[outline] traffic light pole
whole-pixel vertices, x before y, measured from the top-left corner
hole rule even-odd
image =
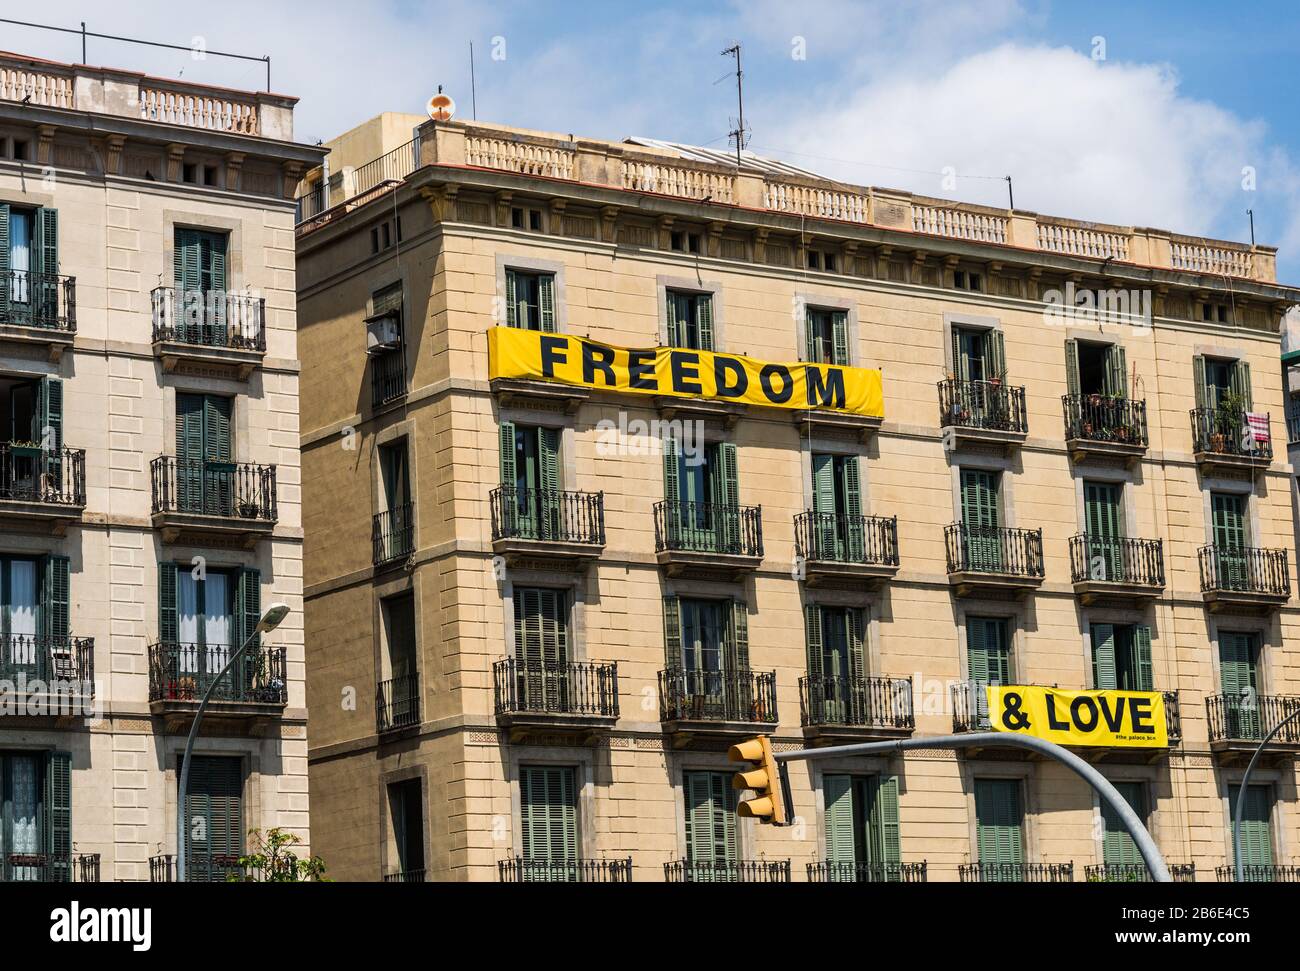
[[[1134,841],[1155,882],[1172,882],[1171,875],[1159,850],[1143,823],[1127,802],[1106,778],[1088,763],[1070,751],[1054,743],[1028,735],[1002,732],[980,732],[958,735],[912,738],[880,742],[826,747],[774,753],[775,760],[783,767],[787,762],[858,755],[880,755],[916,749],[955,749],[983,746],[994,746],[1026,749],[1055,759],[1070,768],[1092,786],[1116,814]]]

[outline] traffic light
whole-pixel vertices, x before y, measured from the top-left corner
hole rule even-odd
[[[784,774],[774,758],[769,737],[761,735],[732,746],[729,751],[729,761],[753,763],[753,767],[736,773],[733,779],[733,787],[738,790],[753,790],[755,797],[738,803],[737,815],[776,825],[786,825],[790,822],[789,795]]]

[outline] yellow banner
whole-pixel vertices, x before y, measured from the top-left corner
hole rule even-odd
[[[1166,711],[1162,693],[1118,690],[1071,691],[1037,686],[986,686],[992,730],[1030,735],[1063,745],[1121,747],[1166,747],[1168,743]]]
[[[768,363],[740,355],[667,347],[628,350],[576,336],[496,326],[489,330],[489,378],[537,379],[592,389],[634,394],[702,398],[789,409],[817,409],[883,418],[883,396],[881,371],[874,369],[803,363]]]

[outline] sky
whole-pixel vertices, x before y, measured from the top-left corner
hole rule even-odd
[[[294,132],[300,141],[326,140],[383,110],[418,113],[439,84],[455,99],[459,116],[611,140],[640,135],[725,148],[737,114],[734,61],[720,52],[741,43],[748,148],[844,181],[1004,207],[1010,173],[1017,208],[1056,215],[1249,241],[1251,209],[1258,242],[1279,246],[1279,279],[1300,286],[1300,141],[1296,92],[1300,85],[1300,5],[1293,0],[1145,2],[1018,0],[727,0],[723,2],[489,2],[410,0],[295,3],[243,0],[204,5],[138,0],[107,7],[82,0],[45,0],[39,5],[0,0],[0,17],[87,30],[270,58],[273,91],[299,96]],[[265,65],[91,38],[87,61],[252,90],[265,85]],[[80,60],[80,37],[0,23],[0,48],[63,60]],[[471,90],[469,45],[476,66]]]

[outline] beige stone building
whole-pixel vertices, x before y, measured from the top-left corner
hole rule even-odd
[[[1290,473],[1281,447],[1280,318],[1300,292],[1276,283],[1274,249],[964,204],[832,182],[779,163],[642,139],[614,143],[473,123],[386,115],[340,138],[301,190],[297,244],[302,376],[312,837],[338,877],[368,880],[1067,880],[1143,878],[1132,842],[1070,771],[1000,746],[793,765],[796,825],[775,829],[736,819],[727,744],[763,731],[779,748],[978,730],[987,683],[1142,691],[1167,709],[1167,747],[1082,746],[1145,819],[1180,879],[1229,879],[1228,802],[1257,739],[1300,702],[1300,668],[1283,645],[1297,634]],[[627,348],[669,347],[882,372],[884,417],[604,390],[551,381],[489,377],[491,328],[515,327]],[[1248,791],[1245,859],[1253,879],[1295,878],[1300,834],[1293,727],[1275,741]]]
[[[322,152],[292,142],[293,98],[178,83],[125,70],[65,64],[0,54],[0,408],[4,429],[0,437],[0,676],[5,698],[0,723],[1,879],[170,880],[174,856],[178,762],[197,703],[267,603],[285,601],[294,613],[218,685],[198,742],[191,780],[190,878],[220,880],[246,845],[247,829],[283,826],[308,836],[295,301],[292,190]]]

